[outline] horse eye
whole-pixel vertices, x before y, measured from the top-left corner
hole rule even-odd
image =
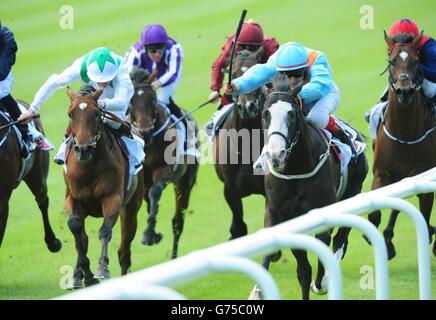
[[[73,113],[69,112],[67,114],[69,118],[72,118],[72,114]]]

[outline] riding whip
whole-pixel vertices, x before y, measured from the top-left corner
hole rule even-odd
[[[207,101],[198,106],[186,114],[181,117],[175,122],[169,126],[169,129],[173,128],[175,125],[190,115],[194,112],[198,110],[211,102],[212,101],[208,100]]]
[[[23,121],[16,121],[2,126],[1,125],[0,130],[4,129],[17,124],[21,123]],[[34,119],[38,118],[41,116],[38,114],[36,115],[35,115],[31,118]]]
[[[243,9],[239,22],[233,43],[231,54],[230,62],[229,67],[228,79],[228,83],[230,84],[232,80],[232,68],[234,55],[236,47],[237,40],[238,40],[247,11],[246,9]],[[233,100],[232,96],[227,96],[228,100],[231,101]]]

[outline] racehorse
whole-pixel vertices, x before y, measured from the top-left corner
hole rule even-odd
[[[134,87],[134,94],[131,100],[130,111],[131,122],[139,131],[145,142],[144,150],[146,155],[144,162],[144,177],[145,187],[143,196],[147,204],[148,214],[148,224],[141,239],[141,244],[150,245],[159,243],[163,237],[162,233],[155,231],[156,218],[158,213],[158,206],[163,191],[169,182],[175,183],[176,212],[172,220],[173,238],[172,260],[177,257],[179,241],[183,230],[185,214],[189,204],[189,200],[192,189],[196,181],[199,165],[195,157],[186,154],[178,161],[172,152],[167,151],[175,149],[171,146],[177,146],[179,137],[176,133],[176,128],[169,128],[174,122],[166,108],[158,104],[156,98],[156,93],[150,84],[156,76],[156,72],[149,74],[145,69],[136,68],[130,73]],[[198,137],[198,128],[193,117],[188,117],[189,129],[188,138]],[[198,138],[194,147],[199,148]]]
[[[11,125],[0,130],[0,231],[0,247],[2,242],[6,226],[9,213],[9,202],[12,192],[19,184],[21,165],[21,149],[16,135]],[[42,215],[45,235],[44,239],[48,249],[52,252],[58,252],[61,248],[62,244],[56,237],[51,227],[48,215],[49,199],[47,189],[47,180],[49,165],[49,152],[38,149],[35,149],[30,157],[22,174],[22,178],[30,189],[34,196]],[[37,130],[43,133],[42,125],[39,119],[33,120]],[[0,115],[0,127],[5,126],[10,123]],[[28,109],[28,104],[22,101],[17,101]]]
[[[260,155],[264,142],[264,138],[261,132],[261,110],[264,100],[263,87],[248,93],[239,95],[233,108],[213,141],[215,168],[218,177],[224,184],[224,197],[232,212],[232,221],[230,229],[231,239],[247,235],[247,226],[243,219],[243,209],[242,198],[255,194],[265,195],[263,175],[253,175],[253,163]],[[263,47],[254,53],[246,50],[236,56],[233,65],[232,72],[233,78],[240,77],[247,70],[259,62],[263,54]]]
[[[421,89],[423,78],[423,73],[419,66],[418,47],[422,38],[422,34],[414,39],[403,35],[391,38],[385,32],[385,40],[388,46],[389,93],[388,98],[388,104],[377,132],[377,137],[373,144],[374,156],[372,189],[376,189],[398,181],[406,177],[413,176],[430,169],[436,166],[436,153],[432,152],[436,144],[436,123],[434,111]],[[418,194],[420,209],[429,228],[430,244],[434,230],[429,223],[434,199],[434,193]],[[389,259],[395,258],[396,252],[392,241],[396,219],[399,211],[393,210],[384,233]],[[382,215],[378,209],[369,215],[369,220],[378,228]],[[436,256],[436,241],[433,247],[433,252]]]
[[[273,80],[273,86],[274,90],[266,99],[263,112],[263,128],[267,130],[267,138],[265,144],[267,162],[271,172],[265,175],[265,194],[266,198],[265,217],[265,227],[269,227],[297,217],[315,208],[319,208],[356,195],[361,191],[362,185],[368,171],[368,166],[365,154],[361,153],[356,160],[348,165],[348,182],[345,186],[342,197],[338,196],[341,177],[340,164],[331,147],[330,143],[319,129],[306,120],[301,107],[296,98],[296,92],[291,90],[290,83],[286,76],[279,74]],[[311,280],[311,267],[307,258],[307,252],[300,250],[291,250],[297,260],[297,272],[302,292],[303,299],[309,299],[309,291]],[[344,255],[347,247],[347,239],[350,228],[340,228],[333,240],[333,251],[343,250]],[[317,276],[311,288],[316,292],[322,292],[322,280],[324,273],[324,268],[319,261]],[[328,246],[331,240],[331,230],[315,235]],[[263,262],[263,266],[268,269],[272,256],[265,256]],[[358,135],[358,140],[363,141],[362,137]]]
[[[126,274],[131,264],[131,256],[130,245],[135,235],[137,227],[137,214],[142,204],[143,184],[143,175],[141,171],[129,179],[129,163],[114,135],[103,122],[106,115],[104,110],[98,107],[97,100],[102,93],[102,89],[91,93],[88,87],[83,87],[77,95],[70,89],[66,90],[71,102],[68,112],[72,141],[72,150],[67,153],[65,178],[66,188],[65,204],[68,217],[68,226],[74,236],[78,255],[77,263],[74,271],[72,288],[81,288],[83,277],[86,286],[98,283],[97,278],[110,278],[110,273],[108,267],[108,245],[112,236],[112,229],[119,215],[121,220],[121,242],[118,254],[122,275]],[[88,244],[88,237],[85,231],[85,218],[89,215],[96,217],[103,217],[103,223],[99,231],[99,238],[103,244],[99,262],[100,266],[95,275],[90,271],[90,262],[87,256]]]

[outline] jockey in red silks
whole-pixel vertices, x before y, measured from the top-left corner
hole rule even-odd
[[[236,54],[243,50],[247,50],[251,52],[255,52],[262,48],[263,52],[259,63],[265,63],[271,55],[272,55],[279,49],[279,44],[274,37],[266,36],[264,34],[261,26],[253,20],[250,19],[242,25],[241,31],[236,44]],[[208,99],[211,103],[217,101],[220,96],[220,90],[223,86],[224,72],[230,64],[231,53],[235,37],[234,33],[227,41],[223,47],[220,56],[213,62],[212,69],[211,92]],[[224,106],[231,103],[224,94],[217,109],[220,110]],[[205,126],[206,131],[210,132],[214,124],[215,113]]]
[[[247,50],[254,52],[263,47],[264,51],[260,63],[265,63],[272,54],[276,52],[279,47],[279,44],[274,37],[264,36],[262,28],[259,24],[250,19],[243,24],[239,37],[237,41],[236,52],[243,50]],[[212,72],[211,93],[209,97],[209,101],[216,101],[219,96],[219,92],[223,85],[224,71],[228,66],[230,62],[231,50],[235,37],[234,33],[228,40],[222,49],[220,56],[215,61],[212,66]],[[228,102],[223,95],[221,103],[225,106]]]
[[[434,106],[436,103],[436,41],[428,35],[424,35],[418,48],[418,52],[420,60],[420,67],[423,72],[424,77],[422,85],[423,93],[428,97]],[[404,18],[393,23],[390,29],[390,36],[394,42],[398,42],[400,38],[409,35],[412,42],[420,33],[419,29],[416,23],[410,19]],[[388,95],[388,88],[387,86],[380,99],[372,109],[366,113],[365,117],[368,122],[373,122],[369,118],[378,113],[379,108],[383,108],[387,105]],[[375,139],[374,132],[371,134],[373,139]]]

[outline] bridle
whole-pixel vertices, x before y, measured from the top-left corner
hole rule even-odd
[[[389,76],[388,80],[390,88],[395,92],[400,89],[396,84],[400,80],[409,80],[412,84],[411,88],[415,92],[420,90],[424,79],[422,69],[419,68],[419,64],[417,67],[417,77],[412,80],[408,74],[401,74],[399,78],[395,79],[392,75],[391,68],[394,64],[391,57],[390,57],[394,49],[395,48],[401,46],[406,46],[412,48],[417,55],[418,53],[417,49],[410,43],[395,43],[390,49],[388,53],[389,54],[388,65],[386,70],[389,70]]]
[[[171,120],[170,113],[171,112],[167,109],[169,108],[164,107],[157,103],[156,97],[154,97],[153,102],[156,106],[161,106],[164,110],[166,113],[166,118],[162,126],[155,130],[155,126],[157,121],[157,115],[156,117],[157,112],[156,108],[153,108],[152,121],[151,127],[139,128],[140,129],[150,133],[150,137],[153,138],[160,134],[163,131],[167,128]],[[137,94],[142,96],[143,92],[141,94],[141,89],[145,88],[153,90],[151,84],[147,83],[140,83],[134,85],[134,89]]]
[[[282,133],[278,131],[274,131],[268,134],[265,144],[267,144],[269,140],[272,135],[278,135],[282,137],[285,141],[285,145],[286,151],[287,154],[291,153],[293,149],[298,142],[299,141],[299,137],[301,133],[300,114],[298,110],[296,110],[297,123],[297,127],[295,132],[291,140],[286,136]],[[280,92],[276,91],[269,94],[265,102],[265,106],[266,105],[268,101],[273,95],[282,94],[283,94],[291,98],[292,101],[295,101],[295,99],[292,95],[287,92]],[[291,105],[293,105],[292,102]]]
[[[73,143],[73,146],[76,147],[81,148],[79,149],[91,148],[95,149],[97,144],[97,143],[101,137],[102,130],[103,124],[102,126],[103,120],[106,117],[105,110],[99,107],[97,107],[97,116],[98,114],[97,123],[97,127],[96,132],[92,139],[90,143],[86,144],[79,144],[75,137],[74,133],[71,130],[71,135]],[[71,123],[71,119],[70,117],[70,121]]]

